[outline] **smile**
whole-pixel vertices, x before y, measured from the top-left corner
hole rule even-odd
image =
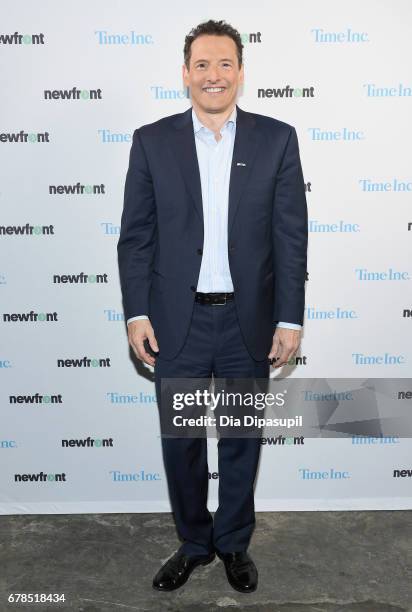
[[[224,91],[226,89],[223,87],[207,87],[209,88],[204,88],[204,91],[208,93],[220,93]]]

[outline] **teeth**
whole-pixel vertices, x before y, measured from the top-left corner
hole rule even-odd
[[[219,92],[224,90],[224,89],[222,86],[221,88],[217,87],[209,87],[211,88],[206,88],[204,89],[208,92]]]

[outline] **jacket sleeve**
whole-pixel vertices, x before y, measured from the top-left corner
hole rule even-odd
[[[149,314],[149,296],[157,234],[156,208],[152,178],[139,132],[135,130],[129,158],[129,165],[125,181],[123,213],[122,211],[120,235],[117,246],[120,279],[125,319],[142,314]]]
[[[308,217],[304,183],[300,159],[298,141],[296,131],[292,126],[277,176],[274,197],[272,222],[274,286],[274,321],[288,322],[303,325],[305,301],[305,286],[307,263]]]

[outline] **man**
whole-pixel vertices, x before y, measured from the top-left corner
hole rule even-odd
[[[235,103],[244,75],[240,34],[224,21],[209,21],[194,28],[185,39],[183,79],[191,94],[192,107],[185,112],[165,118],[136,130],[133,135],[118,248],[120,276],[130,344],[138,358],[154,368],[158,404],[161,378],[226,378],[268,378],[270,359],[281,367],[298,350],[303,322],[307,240],[307,208],[296,133],[292,126],[265,116],[244,112]],[[161,568],[152,582],[157,590],[172,590],[184,584],[196,566],[209,564],[217,555],[223,560],[229,583],[240,592],[253,592],[257,586],[258,572],[247,550],[255,523],[253,489],[261,444],[258,438],[220,438],[218,445],[219,467],[219,506],[213,519],[207,508],[208,467],[206,438],[161,438],[172,507],[182,546]]]

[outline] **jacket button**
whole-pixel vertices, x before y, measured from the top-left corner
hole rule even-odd
[[[232,253],[235,249],[236,248],[232,245],[231,244],[229,248]]]
[[[191,291],[195,292],[196,291],[196,287],[192,285],[191,288],[190,286]]]
[[[200,247],[198,250],[197,248],[197,253],[200,255],[202,255],[203,251]]]

